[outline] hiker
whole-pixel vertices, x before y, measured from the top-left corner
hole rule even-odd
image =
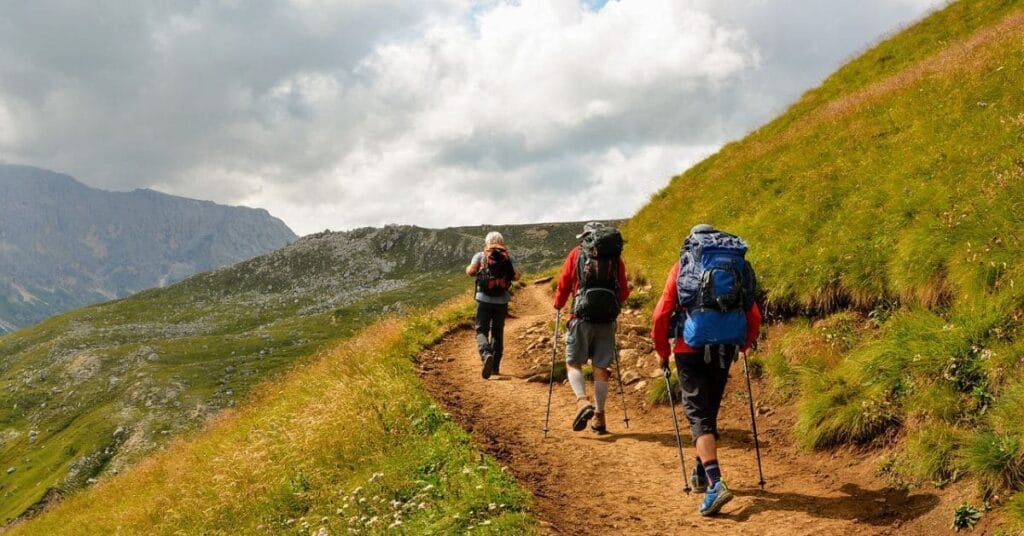
[[[608,392],[609,368],[616,356],[616,319],[623,304],[630,294],[624,262],[620,258],[623,245],[622,237],[615,228],[596,222],[590,222],[585,225],[582,233],[575,237],[581,242],[567,256],[560,275],[554,300],[556,314],[564,307],[570,295],[574,298],[570,313],[566,341],[566,360],[568,380],[577,399],[577,412],[572,424],[573,431],[582,431],[593,417],[592,431],[601,434],[606,433],[605,404]],[[591,404],[587,395],[582,367],[589,359],[593,365],[595,404]]]
[[[680,384],[682,401],[697,451],[696,465],[691,476],[691,485],[699,493],[706,493],[698,512],[702,515],[714,515],[733,497],[722,478],[717,452],[718,429],[717,419],[732,362],[756,340],[761,324],[761,312],[755,301],[756,277],[751,266],[744,258],[748,245],[740,238],[702,224],[694,227],[684,242],[679,260],[669,273],[662,296],[654,312],[652,337],[664,374],[669,377],[668,358],[673,351]],[[670,349],[670,338],[674,338],[674,348]]]
[[[476,338],[482,364],[482,378],[488,379],[495,374],[499,374],[503,351],[503,335],[505,318],[507,314],[512,282],[520,278],[521,274],[515,267],[515,261],[505,244],[503,236],[498,232],[491,232],[486,235],[484,250],[475,254],[466,270],[467,275],[475,278],[475,285],[477,306],[475,322]]]

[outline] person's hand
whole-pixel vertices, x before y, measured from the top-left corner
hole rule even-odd
[[[667,379],[671,376],[671,371],[669,367],[668,358],[659,358],[659,362],[662,372]]]

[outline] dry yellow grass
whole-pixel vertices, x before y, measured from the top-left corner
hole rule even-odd
[[[261,386],[242,409],[223,413],[200,432],[172,443],[166,450],[64,502],[33,521],[14,527],[10,534],[166,534],[279,532],[304,529],[303,525],[370,532],[384,531],[385,525],[350,519],[352,511],[338,510],[352,482],[364,482],[368,472],[389,472],[397,488],[377,490],[382,494],[408,487],[417,474],[401,474],[410,449],[422,455],[435,451],[444,459],[416,461],[429,467],[462,461],[466,464],[480,465],[461,430],[440,418],[435,426],[421,427],[423,416],[431,417],[432,405],[417,383],[410,358],[420,346],[433,340],[458,318],[466,303],[456,300],[422,318],[404,321],[395,319],[379,322],[275,382]],[[489,527],[513,526],[526,531],[532,524],[527,515],[517,513],[526,503],[513,484],[492,467],[487,472],[474,469],[478,482],[447,481],[437,489],[452,486],[452,497],[433,496],[434,511],[418,511],[419,520],[406,518],[405,523],[456,528],[473,521],[473,504],[500,496],[507,509],[487,516],[497,518]],[[463,510],[462,521],[445,521],[443,512]],[[472,484],[481,488],[477,498],[462,488]]]

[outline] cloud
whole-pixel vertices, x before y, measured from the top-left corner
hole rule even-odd
[[[198,0],[174,2],[53,2],[8,6],[0,23],[0,158],[69,172],[94,185],[116,189],[152,187],[175,194],[265,207],[301,232],[398,222],[433,226],[628,216],[673,175],[769,118],[870,41],[939,3],[926,0],[873,0],[823,3],[812,0],[718,2],[711,0],[559,0],[407,2],[403,0],[333,2],[325,0],[260,1]]]

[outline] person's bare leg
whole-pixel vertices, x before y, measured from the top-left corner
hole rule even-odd
[[[700,436],[699,436],[696,442],[696,449],[698,457],[702,460],[717,460],[717,443],[713,434],[705,434]]]
[[[721,479],[721,473],[718,465],[717,454],[717,442],[714,434],[703,434],[697,438],[696,445],[697,456],[700,460],[708,479],[708,483],[709,487],[713,486],[717,481]]]

